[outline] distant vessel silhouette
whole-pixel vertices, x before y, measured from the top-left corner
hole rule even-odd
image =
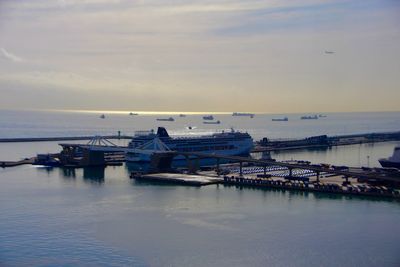
[[[246,116],[252,118],[255,116],[254,114],[250,113],[243,113],[235,112],[231,114],[233,115],[231,116]]]
[[[209,116],[203,116],[203,120],[214,120],[214,117],[211,115],[207,115]]]
[[[318,119],[318,116],[316,115],[310,116],[312,115],[308,116],[302,116],[301,119],[304,120]]]
[[[273,118],[272,121],[288,121],[288,117],[283,117],[285,118]]]
[[[218,120],[216,121],[203,121],[203,124],[218,124],[222,123]]]
[[[105,119],[105,115],[103,113],[100,117],[101,119]]]
[[[170,118],[158,118],[155,120],[160,121],[174,121],[174,118],[172,117],[168,117]]]

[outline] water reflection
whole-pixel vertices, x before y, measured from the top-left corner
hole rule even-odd
[[[60,168],[60,170],[62,173],[62,177],[71,178],[76,178],[76,172],[75,168],[70,168],[62,167],[64,168]]]
[[[87,167],[83,168],[83,180],[87,182],[98,184],[102,184],[104,183],[105,171],[105,166],[95,166],[91,167]]]
[[[148,163],[142,163],[130,162],[126,162],[125,166],[129,173],[132,172],[148,172],[150,168],[150,164]]]
[[[47,173],[47,176],[51,176],[49,175],[55,170],[54,167],[44,166],[41,166],[37,167],[37,169],[39,172],[43,172]]]
[[[272,193],[285,195],[288,196],[288,200],[293,199],[300,197],[306,199],[311,198],[317,201],[322,200],[364,200],[378,202],[396,202],[397,200],[390,198],[381,197],[377,198],[372,196],[345,195],[333,193],[325,192],[312,192],[296,190],[290,190],[283,188],[256,187],[239,185],[232,185],[224,184],[223,187],[226,188],[234,188],[240,193],[247,191],[260,191],[268,193],[268,192]],[[265,196],[271,196],[266,194],[262,194]]]
[[[187,169],[196,168],[210,166],[214,166],[218,163],[216,159],[205,158],[201,159],[191,158],[187,161],[188,160],[174,160],[172,163],[172,168],[189,168]],[[125,166],[129,173],[134,171],[138,172],[148,172],[151,168],[150,163],[144,162],[126,162]],[[219,164],[229,163],[229,161],[224,159],[220,159]]]
[[[78,177],[82,177],[84,182],[95,184],[103,184],[105,180],[105,166],[94,166],[90,167],[78,168],[67,167],[63,167],[59,168],[60,176],[62,178],[66,180],[74,180]]]

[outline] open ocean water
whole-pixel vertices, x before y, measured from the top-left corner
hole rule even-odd
[[[129,179],[128,166],[78,169],[43,168],[26,165],[14,168],[0,169],[0,266],[400,266],[400,203],[392,200],[272,190],[264,190],[212,185],[199,188],[181,186],[140,183]],[[257,115],[253,119],[228,115],[213,115],[222,125],[203,125],[201,115],[189,115],[183,118],[175,116],[175,122],[157,122],[156,117],[169,117],[169,115],[151,115],[105,114],[107,119],[99,119],[100,113],[66,112],[0,111],[0,138],[91,135],[120,133],[130,135],[135,131],[150,129],[163,125],[174,135],[204,134],[233,127],[238,130],[248,131],[256,141],[263,137],[276,138],[294,138],[325,134],[330,135],[393,131],[400,131],[400,113],[334,113],[318,120],[299,120],[302,114],[274,115]],[[272,153],[273,157],[279,160],[298,159],[352,166],[380,166],[376,159],[389,156],[398,142],[381,143],[336,147],[324,150],[301,150]],[[0,160],[14,160],[42,153],[59,151],[58,142],[38,142],[34,143],[0,143]],[[271,118],[289,116],[289,122],[272,122]],[[120,140],[119,144],[126,144],[127,140]],[[190,132],[188,126],[197,127]]]

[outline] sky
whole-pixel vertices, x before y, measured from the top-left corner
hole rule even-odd
[[[276,113],[386,111],[400,111],[400,1],[396,0],[226,0],[48,0],[0,0],[0,109],[128,110],[133,111],[249,112]]]

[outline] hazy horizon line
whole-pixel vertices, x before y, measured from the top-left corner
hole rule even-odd
[[[218,114],[216,115],[227,115],[231,114],[235,112],[242,113],[249,113],[259,115],[270,115],[301,114],[322,114],[345,113],[393,113],[400,112],[400,110],[384,111],[330,111],[326,112],[322,111],[296,112],[284,112],[280,113],[274,112],[264,112],[242,111],[160,111],[138,110],[108,110],[72,109],[36,109],[32,108],[28,109],[0,109],[0,110],[5,111],[17,111],[50,112],[58,112],[81,113],[106,114],[123,114],[136,113],[139,115],[178,115],[182,114],[191,115]]]

